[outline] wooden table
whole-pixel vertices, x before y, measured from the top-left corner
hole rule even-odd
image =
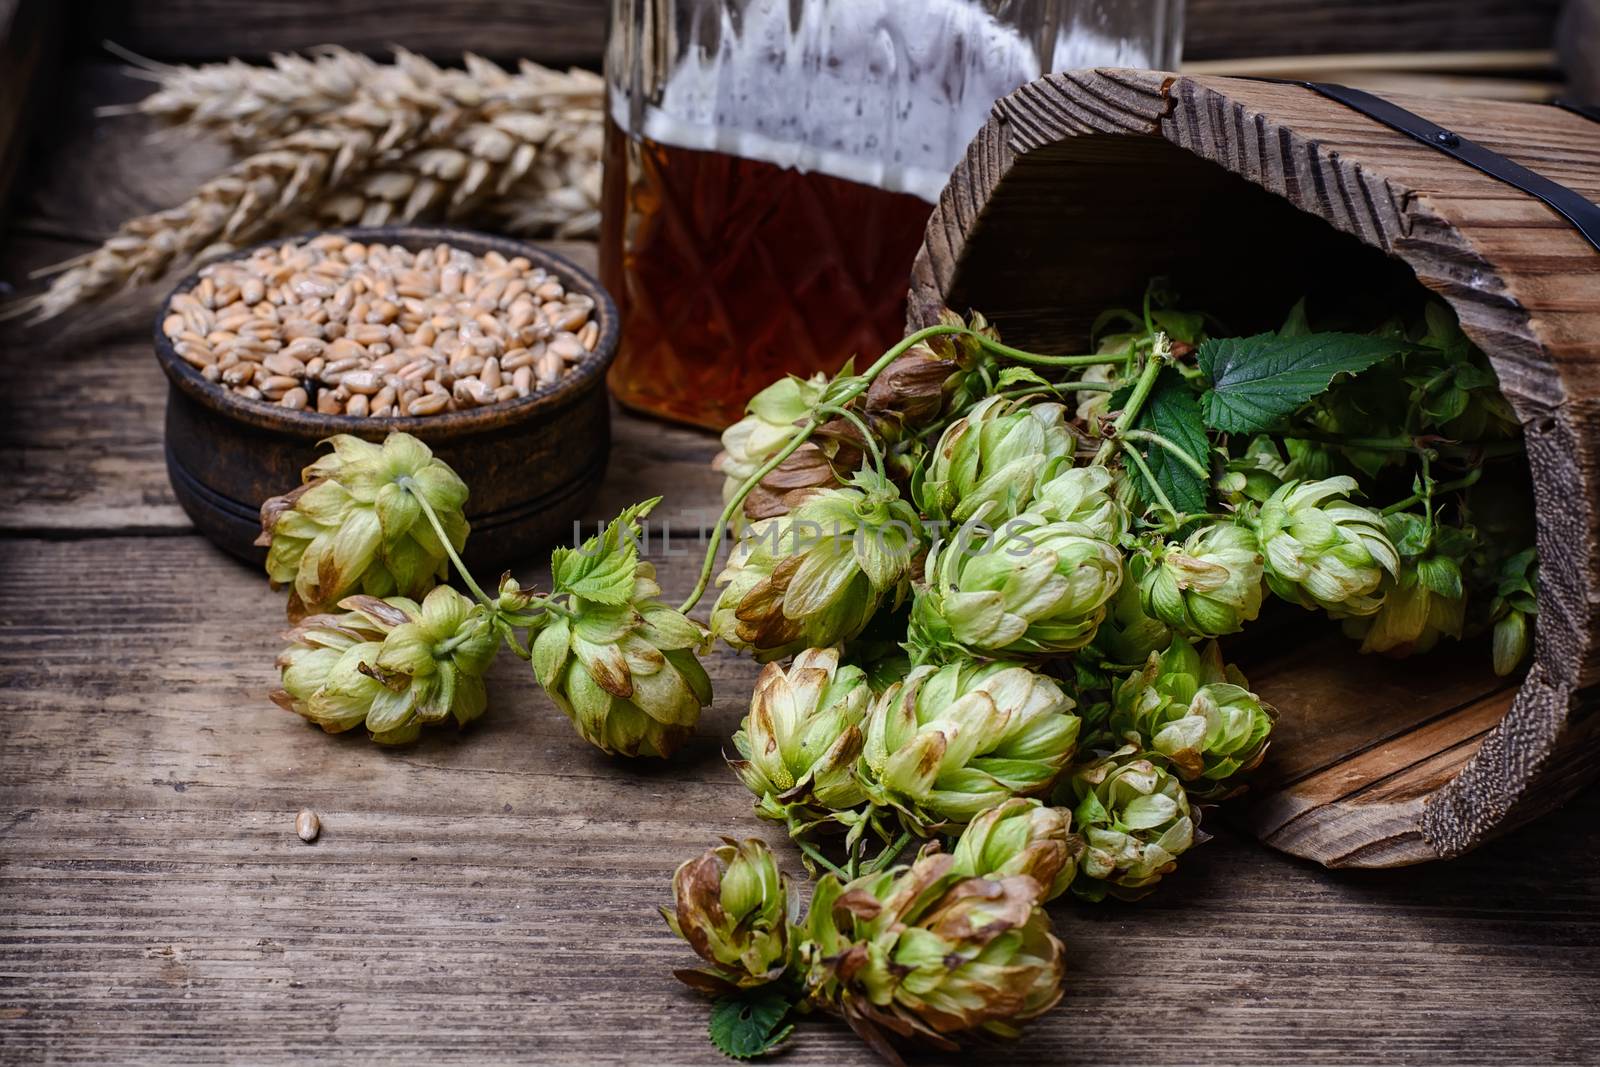
[[[410,749],[385,752],[359,736],[329,737],[268,703],[283,603],[262,578],[197,537],[169,494],[160,447],[165,386],[144,339],[149,305],[76,318],[0,343],[0,752],[0,1060],[332,1059],[657,1064],[716,1062],[704,1038],[706,1008],[668,974],[693,958],[656,915],[675,865],[723,834],[771,834],[719,756],[744,710],[754,667],[721,652],[708,661],[718,697],[682,756],[667,764],[611,761],[581,741],[515,658],[504,655],[491,672],[492,711],[465,734],[434,733]],[[1215,838],[1143,904],[1052,908],[1070,952],[1067,998],[995,1063],[1590,1063],[1600,1060],[1595,1014],[1600,963],[1600,794],[1592,790],[1560,813],[1454,863],[1400,871],[1331,873],[1271,853],[1218,821]],[[135,119],[93,120],[90,107],[131,92],[119,77],[97,76],[61,107],[47,150],[33,161],[0,264],[0,277],[17,284],[27,269],[80,251],[125,215],[172,201],[218,158],[209,151],[152,150]],[[642,496],[668,493],[674,552],[692,552],[717,492],[712,438],[619,414],[610,479],[586,522]],[[873,1062],[842,1024],[808,1023],[784,1065]],[[294,836],[294,812],[305,806],[322,813],[323,837],[310,847]],[[658,558],[670,594],[687,588],[692,562]]]

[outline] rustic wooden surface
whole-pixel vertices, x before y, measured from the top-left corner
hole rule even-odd
[[[1583,778],[1595,776],[1600,733],[1600,438],[1594,399],[1600,392],[1600,281],[1595,250],[1558,214],[1524,194],[1301,86],[1108,69],[1040,78],[1001,100],[942,194],[913,271],[911,323],[925,325],[942,305],[981,308],[1015,345],[1080,351],[1098,310],[1135,301],[1149,276],[1170,274],[1186,297],[1243,330],[1262,308],[1281,308],[1328,281],[1422,285],[1451,304],[1465,331],[1489,356],[1524,428],[1539,517],[1540,607],[1532,668],[1510,700],[1490,678],[1452,702],[1373,688],[1353,651],[1312,657],[1283,695],[1261,685],[1281,706],[1315,718],[1319,733],[1354,705],[1368,745],[1383,745],[1381,760],[1360,748],[1324,751],[1326,762],[1280,778],[1253,820],[1259,833],[1277,846],[1330,865],[1388,866],[1457,854],[1563,801]],[[1552,106],[1398,97],[1394,101],[1592,198],[1600,198],[1600,142],[1588,121]]]
[[[94,0],[80,36],[86,46],[103,37],[155,58],[215,60],[238,55],[262,57],[273,51],[302,49],[333,41],[376,54],[398,44],[434,56],[453,56],[465,49],[496,57],[528,57],[547,63],[598,64],[603,45],[608,0],[341,0],[282,0],[246,5],[237,0]],[[1527,48],[1550,47],[1561,0],[1187,0],[1184,57],[1199,60],[1295,54]]]
[[[474,728],[394,752],[310,728],[265,701],[283,603],[258,576],[194,535],[172,504],[159,459],[161,387],[137,308],[56,342],[30,334],[0,342],[0,691],[0,1061],[332,1060],[696,1065],[721,1061],[703,1041],[705,1006],[667,975],[693,958],[655,916],[675,864],[722,833],[766,833],[718,755],[741,714],[753,667],[722,653],[708,663],[719,695],[683,756],[666,765],[610,761],[580,741],[516,660],[504,656],[490,674],[495,708]],[[1587,792],[1563,811],[1459,861],[1391,872],[1329,872],[1274,853],[1217,818],[1216,837],[1142,905],[1052,909],[1070,952],[1067,999],[1020,1042],[984,1056],[1004,1063],[1407,1064],[1595,1063],[1600,1051],[1592,1016],[1600,970],[1600,792]],[[67,130],[42,164],[0,255],[0,279],[16,280],[22,267],[84,246],[59,234],[104,232],[117,213],[147,197],[139,138],[85,118],[83,100],[64,108]],[[598,511],[665,490],[691,530],[716,493],[709,437],[621,416],[618,452]],[[870,1064],[870,1056],[840,1024],[811,1023],[782,1065]],[[293,835],[294,812],[305,805],[322,812],[323,838],[308,847]],[[688,585],[687,556],[664,557],[654,552],[672,594]],[[106,165],[89,172],[71,164],[91,151]],[[1251,669],[1279,674],[1269,655]]]
[[[62,14],[61,9],[22,0],[0,0],[0,223],[4,223],[10,188],[24,154],[23,148],[33,120],[42,107],[43,98],[49,92],[51,79],[40,75],[59,63]]]

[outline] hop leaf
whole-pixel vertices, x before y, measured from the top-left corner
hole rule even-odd
[[[793,1024],[781,1025],[793,1006],[783,994],[770,990],[759,990],[747,995],[727,996],[718,999],[713,1005],[708,1028],[710,1041],[725,1055],[731,1058],[745,1060],[771,1053],[787,1040],[794,1028]]]
[[[1303,403],[1326,390],[1339,373],[1356,374],[1385,359],[1410,349],[1409,343],[1395,338],[1337,333],[1322,333],[1290,336],[1268,333],[1245,338],[1211,339],[1199,346],[1197,362],[1213,386],[1200,398],[1206,424],[1216,430],[1231,433],[1245,433],[1271,429]]]
[[[552,553],[552,573],[555,592],[575,595],[600,604],[617,605],[627,604],[633,591],[638,559],[638,543],[642,532],[640,522],[661,501],[660,496],[627,508],[608,524],[603,534],[589,538],[579,549],[557,548]]]
[[[1209,446],[1200,409],[1193,392],[1177,371],[1164,368],[1135,427],[1154,432],[1177,444],[1202,466],[1209,466]],[[1152,443],[1141,443],[1141,452],[1155,480],[1174,507],[1187,514],[1207,511],[1208,485],[1188,467],[1165,449]],[[1136,485],[1144,501],[1153,501],[1156,495],[1137,471]]]

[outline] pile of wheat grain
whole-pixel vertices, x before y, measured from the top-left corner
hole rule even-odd
[[[331,225],[374,225],[410,221],[457,221],[534,235],[590,236],[598,229],[603,88],[600,76],[579,69],[561,73],[525,61],[514,73],[470,54],[463,69],[448,69],[402,49],[390,64],[330,46],[307,56],[281,55],[265,68],[234,62],[189,68],[139,62],[136,70],[156,81],[159,89],[132,108],[172,127],[220,137],[242,158],[174,208],[129,220],[99,248],[64,264],[46,291],[13,306],[9,313],[52,319],[71,308],[177,272],[244,244]]]

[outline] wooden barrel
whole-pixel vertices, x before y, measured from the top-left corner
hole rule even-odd
[[[985,312],[1011,343],[1044,351],[1081,351],[1094,316],[1103,308],[1136,303],[1149,276],[1169,274],[1188,300],[1239,327],[1267,328],[1299,294],[1333,277],[1363,281],[1405,272],[1453,305],[1465,331],[1488,355],[1524,428],[1537,498],[1540,584],[1535,657],[1526,676],[1511,682],[1493,678],[1482,646],[1453,646],[1404,662],[1361,656],[1338,633],[1287,631],[1251,669],[1252,683],[1282,711],[1278,740],[1243,813],[1259,837],[1276,848],[1332,866],[1394,866],[1453,856],[1562,802],[1600,769],[1600,366],[1600,253],[1544,203],[1305,87],[1263,82],[1101,69],[1045,77],[1003,99],[958,166],[933,213],[911,282],[910,324],[926,325],[942,305]],[[1551,106],[1394,97],[1394,102],[1586,196],[1600,200],[1600,124]]]

